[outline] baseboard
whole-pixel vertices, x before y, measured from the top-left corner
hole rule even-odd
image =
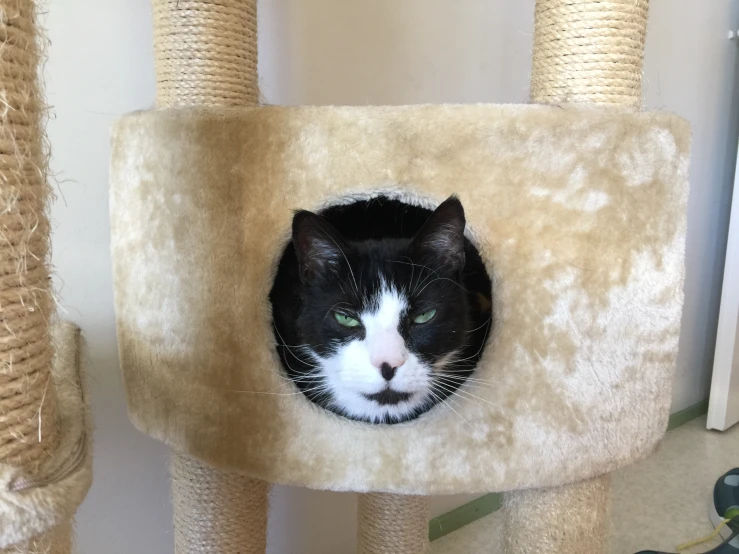
[[[498,493],[489,493],[431,520],[429,524],[429,540],[433,541],[440,538],[498,510],[502,504],[502,496]],[[708,407],[708,398],[698,403],[673,414],[669,417],[668,431],[675,429],[707,413]]]
[[[671,415],[669,419],[668,430],[669,431],[687,423],[701,416],[706,414],[708,410],[709,400],[706,399]]]
[[[496,493],[489,493],[437,517],[431,520],[429,524],[429,540],[433,541],[461,528],[477,520],[498,510],[501,506],[502,499],[500,494]]]

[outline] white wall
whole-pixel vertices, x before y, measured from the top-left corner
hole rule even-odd
[[[673,111],[689,120],[694,128],[691,167],[691,193],[689,199],[686,261],[685,304],[676,382],[673,397],[673,406],[676,411],[708,397],[715,343],[737,144],[739,105],[737,70],[739,43],[727,40],[727,30],[739,28],[739,0],[653,0],[645,61],[646,103],[649,108]]]
[[[61,181],[53,210],[55,279],[65,316],[81,324],[88,344],[95,425],[95,484],[78,517],[80,554],[172,553],[172,537],[165,449],[135,431],[127,420],[116,352],[108,246],[109,234],[107,203],[108,128],[113,117],[154,104],[149,0],[52,0],[45,18],[51,40],[47,92],[56,117],[48,126],[53,148],[52,166]],[[378,0],[355,2],[340,0],[272,0],[260,2],[260,65],[263,92],[271,104],[360,104],[442,102],[522,102],[527,98],[533,0]],[[673,111],[688,118],[695,128],[689,218],[687,294],[674,409],[686,407],[706,396],[714,341],[737,132],[737,104],[734,93],[738,47],[724,38],[727,29],[739,27],[739,0],[653,0],[646,64],[647,107]],[[353,551],[355,500],[353,496],[276,487],[274,494],[269,554],[339,554]],[[461,503],[464,498],[434,499],[435,514]]]

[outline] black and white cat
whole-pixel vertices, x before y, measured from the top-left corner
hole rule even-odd
[[[464,237],[465,217],[462,205],[454,195],[432,212],[385,198],[356,203],[348,208],[338,208],[319,215],[302,210],[293,217],[293,235],[280,264],[271,296],[278,351],[288,376],[312,402],[347,418],[374,423],[396,423],[413,419],[454,393],[474,371],[491,327],[491,284],[476,248]]]

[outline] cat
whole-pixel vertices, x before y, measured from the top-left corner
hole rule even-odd
[[[288,378],[315,404],[350,419],[377,424],[394,424],[414,419],[455,393],[475,369],[492,326],[492,285],[477,250],[464,235],[466,221],[463,206],[457,197],[453,195],[432,211],[383,197],[327,210],[320,215],[302,210],[293,214],[292,237],[281,260],[270,296],[277,349]]]

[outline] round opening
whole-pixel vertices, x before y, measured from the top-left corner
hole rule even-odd
[[[294,217],[292,238],[282,254],[270,297],[277,350],[286,375],[312,403],[348,418],[371,423],[397,423],[417,418],[453,394],[473,373],[492,329],[492,283],[478,250],[466,236],[463,205],[453,196],[433,211],[383,195],[342,205],[334,205],[317,213],[299,212]]]

